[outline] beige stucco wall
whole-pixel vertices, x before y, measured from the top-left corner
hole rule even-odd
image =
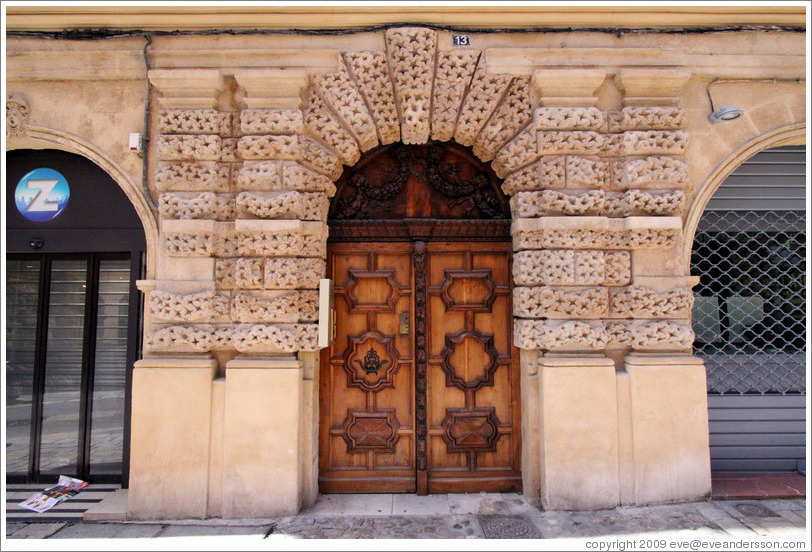
[[[524,494],[550,508],[591,508],[697,499],[709,491],[704,369],[691,355],[690,308],[656,309],[657,298],[667,293],[672,307],[685,300],[695,282],[688,265],[694,226],[712,192],[738,163],[762,148],[802,140],[805,133],[805,33],[742,31],[704,34],[470,34],[471,49],[480,60],[481,103],[514,97],[516,108],[498,112],[516,128],[484,148],[514,199],[514,247],[536,263],[514,265],[514,274],[523,289],[516,307],[521,363]],[[24,96],[29,107],[21,133],[8,139],[8,148],[55,147],[86,155],[111,173],[136,205],[148,234],[148,279],[139,286],[146,293],[144,359],[134,369],[130,514],[136,518],[268,515],[290,512],[313,501],[317,492],[318,368],[311,297],[327,230],[317,210],[263,219],[213,210],[151,211],[141,190],[141,159],[127,151],[127,134],[142,131],[145,83],[143,37],[83,42],[8,38],[7,91]],[[149,49],[152,87],[148,186],[153,197],[174,193],[181,202],[208,192],[220,200],[241,190],[267,200],[260,188],[234,188],[238,173],[251,163],[303,163],[308,172],[293,191],[325,196],[352,153],[330,153],[338,163],[306,162],[289,148],[247,145],[319,135],[307,120],[314,90],[333,100],[324,110],[349,138],[326,145],[340,149],[389,130],[377,113],[363,123],[351,119],[329,87],[347,52],[385,52],[391,45],[383,32],[326,37],[281,36],[155,37]],[[567,211],[566,198],[620,197],[625,191],[593,175],[577,181],[567,170],[559,187],[534,174],[518,177],[538,159],[588,159],[606,167],[649,155],[676,160],[680,178],[663,176],[644,193],[685,195],[658,212]],[[609,265],[604,249],[626,264],[627,276],[606,276],[589,284],[561,277],[551,285],[542,252],[559,249]],[[278,235],[298,236],[315,246],[308,253],[246,250],[223,238]],[[635,138],[652,131],[661,142],[640,154],[579,149],[566,140]],[[207,168],[225,166],[226,188],[206,188],[206,181],[160,180],[157,173],[181,163]],[[231,115],[253,109],[284,110],[284,117],[254,133]],[[741,120],[712,125],[707,121],[712,98],[715,107],[731,104],[746,110]],[[428,111],[397,130],[403,140],[425,141]],[[275,491],[240,511],[237,498],[253,484]],[[281,355],[297,369],[244,368],[268,354]],[[278,281],[282,259],[309,277],[302,286]],[[574,308],[579,292],[602,298],[605,310]],[[183,114],[219,126],[202,141]],[[622,245],[644,233],[668,237],[651,247]],[[530,307],[545,286],[559,295],[559,304]],[[436,34],[437,50],[452,50],[450,32]],[[619,118],[648,110],[649,122],[623,123]],[[548,235],[564,229],[571,240],[550,246]],[[235,319],[222,308],[254,305]],[[585,231],[606,241],[597,246],[580,240]],[[274,397],[280,401],[251,409],[248,403]],[[199,367],[190,371],[188,354],[200,354]],[[680,436],[662,448],[663,431]],[[545,203],[548,191],[560,194],[559,203]],[[456,140],[475,142],[477,137],[458,132]],[[180,457],[188,468],[166,470]],[[561,138],[556,150],[541,143]],[[278,308],[283,294],[294,302]],[[498,83],[516,82],[510,91]]]

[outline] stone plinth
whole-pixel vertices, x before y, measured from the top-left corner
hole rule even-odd
[[[132,390],[132,417],[128,514],[129,519],[160,519],[205,518],[207,514],[207,496],[211,424],[212,383],[218,363],[207,355],[179,355],[175,357],[142,359],[134,364]]]
[[[226,372],[223,433],[223,518],[257,518],[297,514],[302,503],[302,447],[301,416],[303,405],[302,379],[303,371],[302,362],[286,356],[251,357],[243,356],[226,363]]]
[[[614,362],[599,355],[567,356],[550,355],[539,358],[540,425],[541,439],[541,504],[545,510],[588,510],[616,507],[619,503],[617,403]]]
[[[690,356],[647,354],[632,354],[624,358],[625,371],[628,375],[629,401],[629,418],[620,424],[629,424],[631,431],[631,457],[633,461],[633,476],[622,478],[633,483],[633,489],[625,489],[624,496],[630,498],[635,505],[701,500],[708,497],[711,491],[706,375],[702,359]],[[623,472],[631,468],[630,463],[623,463]]]

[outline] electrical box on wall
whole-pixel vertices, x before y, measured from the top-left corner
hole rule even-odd
[[[334,282],[329,279],[321,279],[319,289],[319,314],[318,337],[318,346],[320,349],[328,347],[333,341],[335,337],[335,320],[334,297]]]
[[[130,151],[140,154],[142,153],[142,133],[129,133],[129,147]]]

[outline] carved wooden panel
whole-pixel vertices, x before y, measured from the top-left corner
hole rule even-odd
[[[328,251],[328,275],[335,281],[336,338],[330,347],[323,350],[320,373],[319,484],[321,492],[415,492],[415,381],[413,336],[399,334],[399,324],[402,313],[413,319],[412,245],[407,244],[368,244],[363,247],[351,244],[333,244]]]
[[[398,351],[394,348],[392,335],[386,336],[376,331],[369,331],[359,336],[349,336],[350,347],[345,353],[345,361],[343,366],[347,374],[347,385],[371,392],[375,392],[385,387],[390,387],[394,384],[393,377],[398,368]]]
[[[382,270],[373,272],[350,270],[346,288],[346,296],[352,312],[366,311],[373,311],[392,310],[397,302],[399,297],[398,286],[392,270]]]
[[[512,344],[512,321],[510,265],[510,243],[429,243],[427,269],[427,351],[428,417],[427,422],[428,492],[466,492],[519,490],[521,486],[520,457],[520,403],[518,362]]]
[[[495,451],[499,433],[498,429],[499,423],[493,407],[481,407],[472,409],[460,408],[452,408],[446,409],[446,416],[443,421],[443,437],[449,453],[480,451]]]
[[[455,334],[445,335],[446,344],[441,352],[442,360],[442,368],[446,375],[446,386],[454,386],[464,391],[469,389],[475,391],[486,385],[493,386],[493,378],[499,358],[498,353],[494,347],[494,335],[484,335],[477,331],[461,330]]]
[[[346,169],[336,184],[337,192],[332,202],[328,217],[333,220],[388,220],[399,221],[405,219],[510,219],[509,202],[500,189],[501,182],[489,166],[475,157],[470,149],[453,142],[431,142],[423,145],[407,145],[399,143],[379,147],[369,152],[352,168]]]
[[[442,298],[447,310],[466,310],[487,312],[491,310],[495,297],[496,285],[489,270],[464,271],[454,270],[446,270],[442,288]]]
[[[414,246],[415,296],[415,317],[416,389],[416,453],[417,471],[420,475],[418,483],[418,492],[423,495],[427,491],[425,475],[428,469],[427,446],[427,383],[426,376],[427,366],[426,343],[426,268],[427,248],[425,242],[417,241]]]
[[[350,409],[347,418],[344,423],[344,430],[343,437],[346,443],[348,453],[364,452],[369,450],[395,452],[395,445],[399,439],[398,430],[400,425],[393,409],[383,409],[371,411],[367,411],[360,409]]]
[[[328,250],[328,274],[335,280],[336,338],[332,346],[322,352],[320,379],[320,431],[319,482],[321,492],[501,492],[521,489],[518,363],[512,345],[510,243],[416,242],[412,243],[332,243]],[[401,333],[401,319],[410,318],[409,330]]]

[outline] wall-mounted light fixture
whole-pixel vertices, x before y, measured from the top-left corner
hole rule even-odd
[[[742,109],[732,106],[727,106],[711,112],[708,117],[709,122],[715,124],[720,122],[734,120],[739,118],[745,113]]]
[[[742,109],[732,106],[726,106],[720,109],[715,109],[713,99],[710,92],[711,86],[719,81],[719,79],[710,82],[707,88],[707,92],[711,105],[711,113],[709,114],[708,119],[711,124],[716,124],[720,122],[735,120],[741,117],[745,113]]]
[[[774,83],[783,82],[797,84],[802,84],[805,79],[794,79],[777,78],[773,79],[717,79],[708,84],[707,91],[711,106],[711,112],[708,117],[709,122],[713,124],[738,119],[745,113],[741,108],[729,105],[716,110],[711,93],[711,88],[714,84],[721,83],[748,83],[767,82]]]

